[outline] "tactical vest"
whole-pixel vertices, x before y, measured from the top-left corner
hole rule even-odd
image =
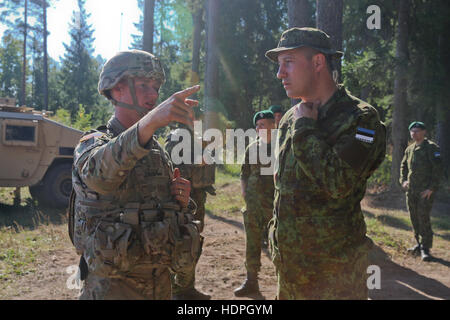
[[[170,184],[172,177],[172,169],[170,161],[164,151],[154,139],[149,154],[138,161],[118,190],[112,194],[102,195],[88,188],[80,178],[75,169],[73,173],[73,187],[74,191],[69,208],[69,234],[78,252],[83,254],[89,266],[89,270],[106,277],[121,276],[143,267],[169,267],[175,272],[188,267],[197,261],[201,253],[203,239],[200,235],[190,209],[184,209],[174,201],[170,192]],[[105,134],[84,151],[89,152],[96,147],[106,144],[113,137]]]

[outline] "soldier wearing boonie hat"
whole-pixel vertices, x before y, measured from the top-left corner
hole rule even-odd
[[[420,255],[423,261],[431,261],[430,249],[432,248],[433,234],[430,221],[430,214],[435,194],[439,187],[442,173],[442,164],[440,150],[438,145],[425,137],[426,133],[426,127],[424,123],[419,121],[414,121],[408,127],[413,143],[406,148],[404,156],[401,163],[400,172],[400,183],[406,192],[406,200],[408,209],[413,227],[416,245],[408,249],[408,252],[414,255]]]
[[[304,27],[306,28],[292,28],[285,31],[283,33],[277,47],[266,52],[265,56],[277,63],[278,54],[282,52],[303,47],[308,47],[337,58],[342,58],[343,52],[332,49],[330,38],[326,33],[319,29]]]
[[[272,259],[276,267],[278,282],[277,299],[367,299],[368,291],[366,284],[367,277],[368,253],[372,241],[366,236],[366,227],[359,203],[364,196],[367,180],[384,158],[386,146],[386,132],[375,108],[354,97],[341,85],[336,85],[332,60],[341,58],[343,53],[332,48],[329,36],[323,31],[313,28],[292,28],[283,32],[277,47],[266,52],[266,57],[279,64],[277,75],[285,89],[288,97],[303,101],[286,112],[278,127],[278,167],[274,175],[275,185],[274,215],[269,224],[269,240]]]

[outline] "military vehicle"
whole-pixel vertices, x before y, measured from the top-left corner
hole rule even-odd
[[[29,187],[30,193],[39,203],[49,206],[61,208],[67,206],[72,187],[71,178],[71,170],[74,149],[83,132],[48,119],[46,113],[26,107],[15,107],[15,99],[9,98],[0,98],[0,187],[17,187],[16,191],[21,187]],[[21,194],[16,192],[16,196]]]

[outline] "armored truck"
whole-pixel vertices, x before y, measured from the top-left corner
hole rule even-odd
[[[15,107],[15,99],[7,98],[0,98],[0,187],[29,187],[30,193],[40,204],[61,208],[67,206],[72,187],[71,178],[71,170],[73,159],[74,148],[80,139],[82,132],[49,119],[45,112],[35,110],[29,107]]]

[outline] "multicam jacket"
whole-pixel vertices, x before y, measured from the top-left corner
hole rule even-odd
[[[169,157],[153,137],[144,148],[138,143],[138,123],[126,129],[113,117],[106,127],[91,131],[85,135],[75,149],[72,179],[76,196],[72,198],[73,241],[78,253],[83,254],[90,271],[102,276],[110,277],[126,274],[141,266],[154,267],[164,266],[179,269],[185,264],[192,263],[201,249],[201,239],[195,226],[192,222],[192,215],[190,211],[182,208],[174,201],[170,191],[170,185],[172,178],[172,165]]]

